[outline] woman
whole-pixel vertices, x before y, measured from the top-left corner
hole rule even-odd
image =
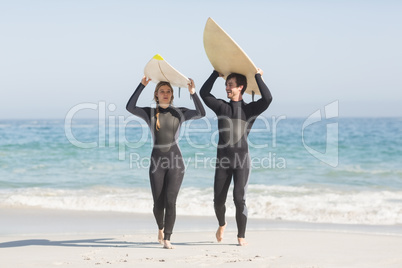
[[[165,248],[169,249],[173,248],[170,242],[170,238],[173,228],[176,216],[176,201],[183,178],[185,168],[181,153],[177,143],[177,139],[180,131],[180,125],[187,120],[199,118],[205,116],[205,111],[200,100],[195,92],[195,87],[194,82],[191,78],[188,85],[188,89],[192,97],[196,110],[192,110],[185,108],[177,108],[172,105],[173,97],[173,89],[169,82],[159,82],[156,86],[154,94],[154,99],[156,103],[156,108],[146,107],[137,107],[137,101],[142,91],[150,80],[144,76],[139,85],[131,97],[127,104],[126,109],[133,114],[140,117],[146,121],[151,131],[154,143],[154,145],[151,156],[151,161],[149,175],[154,204],[153,212],[158,226],[158,240]]]

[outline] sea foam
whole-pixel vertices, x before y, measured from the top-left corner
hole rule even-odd
[[[325,223],[360,224],[402,224],[402,191],[348,191],[319,187],[270,186],[262,185],[249,185],[247,199],[248,214],[250,218],[258,218],[280,220]],[[91,187],[93,188],[75,190],[71,189],[32,188],[1,191],[0,206],[5,207],[32,207],[65,210],[104,211],[110,211],[132,213],[152,213],[153,202],[150,189],[143,188]],[[213,216],[213,188],[202,188],[182,187],[177,200],[177,211],[178,215]],[[227,216],[235,216],[235,209],[232,199],[232,187],[228,195],[227,204]]]

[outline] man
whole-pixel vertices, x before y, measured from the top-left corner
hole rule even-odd
[[[244,75],[233,73],[228,76],[225,84],[226,88],[227,96],[230,100],[230,102],[215,98],[210,92],[216,79],[221,75],[215,70],[200,90],[200,95],[207,106],[215,112],[218,118],[219,139],[217,151],[217,159],[215,171],[214,186],[214,209],[219,223],[219,227],[216,233],[217,242],[221,242],[226,225],[225,216],[226,209],[225,204],[229,187],[233,176],[234,185],[233,196],[236,209],[236,219],[238,231],[238,244],[242,246],[246,245],[245,237],[245,233],[247,221],[247,210],[245,199],[250,169],[250,160],[248,148],[247,137],[255,120],[262,112],[266,110],[272,101],[272,97],[270,92],[261,77],[263,73],[261,69],[258,69],[255,78],[261,94],[261,98],[248,104],[243,101],[242,96],[247,87],[247,80]]]

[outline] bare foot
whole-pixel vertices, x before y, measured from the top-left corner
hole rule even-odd
[[[245,238],[238,238],[238,245],[241,246],[245,246],[249,244],[245,241]]]
[[[226,227],[227,223],[226,222],[224,226],[219,226],[217,231],[216,234],[216,238],[218,242],[221,242],[223,238],[224,231]]]
[[[164,241],[164,245],[163,248],[168,249],[174,249],[174,248],[171,244],[169,240],[162,240]]]
[[[164,244],[163,240],[164,242],[163,237],[164,239],[163,228],[162,230],[158,230],[158,242],[163,245]]]

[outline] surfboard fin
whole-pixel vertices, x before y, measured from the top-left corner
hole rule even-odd
[[[252,100],[254,103],[254,99],[255,93],[256,92],[252,91]]]
[[[180,96],[181,88],[179,86],[179,90],[178,95],[180,99]]]

